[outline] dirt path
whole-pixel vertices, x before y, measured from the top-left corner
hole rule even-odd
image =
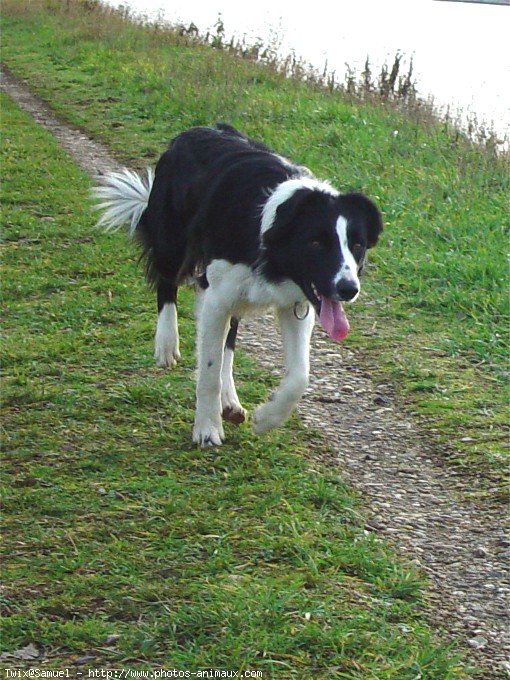
[[[449,638],[466,648],[473,662],[482,669],[484,678],[510,677],[510,631],[508,615],[510,588],[510,539],[508,515],[504,510],[479,507],[461,498],[468,482],[461,474],[444,465],[441,456],[412,420],[400,410],[388,386],[374,384],[347,346],[332,345],[316,327],[312,353],[312,382],[299,411],[305,426],[320,429],[332,449],[327,461],[363,496],[367,514],[367,529],[393,544],[398,553],[417,565],[429,578],[430,620]],[[104,147],[57,119],[48,107],[23,84],[2,70],[2,89],[36,120],[53,134],[81,167],[91,174],[102,173],[119,166]],[[279,340],[273,324],[266,319],[248,319],[241,325],[240,345],[254,354],[262,366],[281,375],[281,357]]]

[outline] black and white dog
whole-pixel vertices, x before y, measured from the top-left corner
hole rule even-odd
[[[285,378],[270,399],[253,412],[253,429],[258,434],[282,424],[289,416],[307,387],[309,371],[309,345],[316,311],[323,328],[334,341],[343,340],[350,328],[341,303],[354,301],[360,290],[359,277],[367,249],[375,245],[382,229],[381,215],[373,203],[360,193],[341,194],[329,184],[314,178],[306,168],[296,165],[223,123],[212,128],[195,127],[175,137],[154,170],[142,176],[127,170],[105,176],[94,193],[103,213],[98,223],[108,230],[126,226],[143,248],[148,280],[157,290],[158,317],[155,341],[156,365],[171,368],[180,357],[176,302],[178,285],[192,278],[198,285],[197,316],[198,373],[193,441],[203,446],[220,445],[224,437],[222,417],[237,424],[246,418],[238,398],[232,375],[235,340],[240,317],[270,307],[276,311],[282,335],[286,368]]]

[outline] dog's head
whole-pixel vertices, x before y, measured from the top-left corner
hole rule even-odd
[[[286,181],[277,187],[264,206],[262,217],[262,241],[269,269],[276,277],[289,278],[298,285],[316,310],[322,325],[330,337],[335,340],[342,340],[349,332],[349,325],[341,303],[354,301],[359,294],[360,284],[359,278],[363,268],[366,250],[375,245],[382,230],[382,221],[379,209],[361,193],[340,194],[327,184],[307,178]]]

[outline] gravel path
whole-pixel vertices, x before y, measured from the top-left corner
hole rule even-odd
[[[399,554],[417,565],[429,578],[428,598],[430,603],[429,618],[448,637],[467,650],[473,663],[482,669],[482,678],[510,677],[510,629],[508,615],[510,587],[510,537],[508,515],[504,508],[479,507],[464,499],[462,493],[469,482],[458,472],[444,465],[441,454],[415,422],[401,411],[388,385],[376,384],[363,372],[362,363],[347,346],[332,345],[317,326],[314,332],[311,385],[300,406],[299,413],[305,426],[320,430],[330,444],[330,454],[325,462],[335,467],[362,496],[366,507],[367,529],[393,544]],[[48,107],[31,93],[26,86],[2,69],[2,89],[36,120],[53,134],[81,167],[91,174],[99,174],[119,167],[106,148],[57,119]],[[267,318],[247,319],[240,327],[240,345],[254,355],[262,366],[280,376],[282,360],[279,339],[274,326]]]

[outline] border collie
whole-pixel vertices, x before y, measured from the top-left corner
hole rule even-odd
[[[372,202],[361,193],[340,194],[329,183],[316,179],[308,169],[294,164],[224,123],[211,127],[195,127],[176,136],[158,161],[154,175],[150,169],[144,177],[128,170],[104,176],[93,193],[103,213],[98,224],[109,231],[126,225],[131,235],[141,244],[148,280],[157,291],[158,318],[155,339],[155,357],[158,367],[172,367],[180,357],[176,302],[178,285],[191,280],[197,284],[197,340],[198,370],[193,441],[201,446],[220,445],[224,437],[222,418],[238,424],[245,420],[246,413],[239,401],[232,374],[234,351],[239,318],[270,307],[275,310],[281,331],[286,367],[285,377],[267,402],[253,411],[252,428],[258,434],[282,424],[288,418],[308,385],[310,340],[316,312],[324,330],[335,342],[345,338],[350,328],[341,303],[354,301],[360,290],[359,278],[367,249],[375,246],[382,228],[381,214]]]

